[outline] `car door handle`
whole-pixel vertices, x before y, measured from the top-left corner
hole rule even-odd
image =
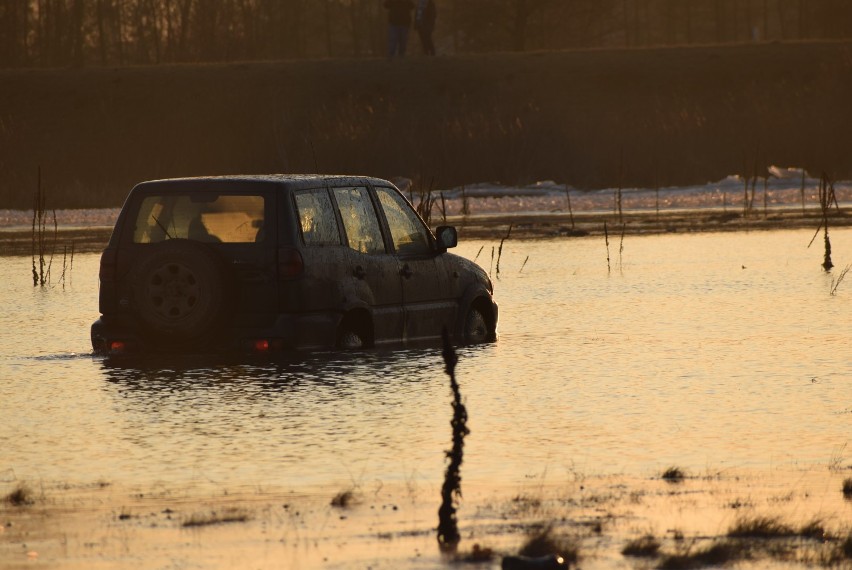
[[[360,266],[356,266],[353,272],[355,276],[359,279],[364,279],[365,275],[366,277],[366,272],[363,268],[363,267],[359,265]]]
[[[406,278],[406,279],[410,278],[413,274],[408,264],[405,264],[400,271],[400,275]]]

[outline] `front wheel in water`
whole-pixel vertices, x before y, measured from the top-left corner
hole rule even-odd
[[[487,321],[482,313],[477,308],[471,308],[468,312],[465,320],[464,333],[464,342],[472,344],[476,344],[485,342],[489,340],[490,333]]]

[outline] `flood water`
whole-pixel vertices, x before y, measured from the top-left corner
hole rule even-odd
[[[835,271],[823,273],[821,238],[808,250],[812,230],[627,237],[610,241],[608,257],[603,237],[505,242],[498,278],[490,256],[494,241],[463,241],[456,252],[491,268],[501,312],[498,342],[459,350],[458,377],[470,419],[463,472],[464,484],[521,482],[544,473],[554,481],[573,473],[653,475],[672,465],[691,470],[735,468],[756,469],[823,464],[852,453],[848,446],[852,423],[852,275],[830,295],[831,282],[852,259],[852,229],[832,232]],[[113,361],[91,356],[87,328],[97,316],[97,254],[78,255],[66,282],[49,288],[33,288],[29,257],[0,257],[0,481],[116,482],[145,485],[334,487],[363,482],[441,482],[450,436],[451,396],[438,347],[344,355],[314,354],[287,362],[231,362],[221,359]]]

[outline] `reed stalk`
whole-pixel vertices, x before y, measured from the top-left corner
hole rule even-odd
[[[831,245],[829,235],[829,211],[833,204],[839,211],[839,205],[836,198],[833,183],[824,172],[820,180],[819,195],[819,199],[822,216],[821,222],[808,246],[811,246],[821,230],[824,232],[824,260],[822,264],[823,269],[827,272],[834,266],[831,257]]]
[[[442,501],[438,512],[439,520],[437,531],[437,537],[440,548],[445,551],[455,551],[461,538],[458,527],[457,518],[458,504],[462,497],[460,468],[463,460],[464,437],[471,432],[467,427],[467,411],[462,401],[459,386],[455,376],[455,369],[458,359],[450,340],[448,331],[445,327],[442,333],[443,347],[442,353],[445,365],[445,372],[449,376],[453,399],[452,405],[453,411],[453,417],[450,423],[452,428],[452,450],[445,452],[449,461],[447,466],[441,492]]]
[[[497,258],[496,265],[496,276],[499,280],[500,272],[500,261],[502,253],[504,243],[510,236],[512,229],[513,225],[510,224],[506,234],[501,240],[499,245]]]
[[[830,290],[830,295],[834,296],[837,294],[837,290],[839,286],[846,276],[848,272],[852,269],[852,264],[849,264],[843,269],[837,277],[832,279]]]
[[[624,175],[624,150],[622,146],[620,154],[619,181],[617,192],[617,200],[616,202],[618,219],[621,224],[623,222],[622,201],[622,194]]]
[[[47,225],[48,219],[46,208],[46,196],[41,183],[41,172],[39,167],[37,178],[37,189],[34,197],[32,225],[32,268],[33,286],[44,286],[50,284],[50,271],[58,237],[58,226],[55,209],[53,211],[53,238],[49,257],[47,257],[48,251]]]
[[[755,173],[752,178],[751,185],[751,191],[749,204],[748,208],[749,212],[754,211],[755,198],[756,190],[756,186],[758,178],[757,174]]]
[[[616,192],[616,212],[618,219],[619,223],[623,223],[622,199],[622,189],[623,188],[619,187]]]
[[[655,200],[656,218],[656,222],[659,223],[660,219],[660,214],[659,191],[660,186],[659,177],[659,171],[658,164],[655,158],[654,165],[654,178]]]
[[[656,216],[656,220],[659,224],[660,218],[660,210],[659,191],[659,187],[660,186],[656,185],[655,190],[655,202]]]
[[[604,230],[605,240],[607,255],[607,261],[608,273],[612,272],[611,271],[610,252],[609,247],[609,243],[607,223],[604,221]]]
[[[465,186],[462,186],[462,202],[461,213],[464,218],[470,215],[470,208],[468,196],[467,197]]]
[[[63,255],[62,272],[59,280],[64,290],[67,278],[70,277],[71,272],[73,269],[73,265],[75,250],[73,242],[70,246],[70,249],[68,245],[63,246]]]
[[[574,219],[571,199],[570,190],[566,182],[565,193],[566,191],[567,202],[572,232],[575,228],[575,224]]]
[[[423,184],[422,177],[417,189],[418,199],[416,210],[427,225],[431,225],[432,211],[439,198],[439,197],[434,195],[434,177],[431,177],[428,187]],[[445,208],[442,193],[440,199]],[[446,213],[444,209],[443,218],[446,221]]]
[[[474,258],[473,262],[475,263],[482,252],[484,248],[484,244],[483,246],[481,246],[476,255]]]

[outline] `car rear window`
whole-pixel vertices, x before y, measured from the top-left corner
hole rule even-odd
[[[265,221],[265,201],[262,195],[231,195],[198,193],[194,194],[175,194],[146,196],[141,203],[136,220],[133,235],[133,243],[156,243],[171,239],[179,238],[211,243],[249,243],[263,240],[264,234],[263,229]]]

